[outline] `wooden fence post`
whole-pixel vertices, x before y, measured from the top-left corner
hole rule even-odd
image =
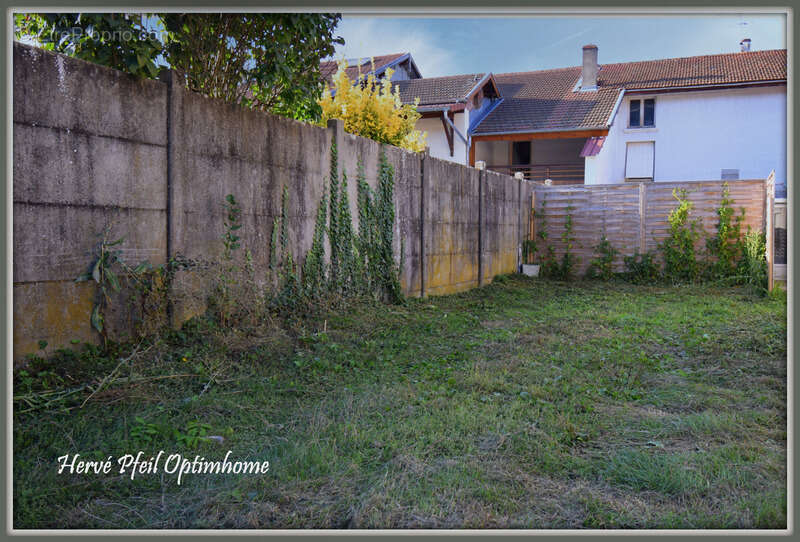
[[[518,217],[518,229],[517,233],[518,237],[518,241],[517,272],[521,274],[523,261],[523,236],[522,217],[524,213],[524,203],[521,196],[522,194],[522,186],[524,175],[520,172],[516,172],[514,176],[518,182],[518,188],[517,201],[518,207],[517,211]]]
[[[535,230],[535,216],[536,194],[536,190],[535,185],[532,190],[531,197],[531,202],[529,212],[529,229],[528,240],[535,240],[536,231]]]
[[[646,254],[646,196],[647,190],[645,182],[641,182],[639,185],[639,220],[640,224],[639,231],[639,250],[640,254]]]
[[[419,258],[420,272],[420,298],[425,298],[425,225],[425,193],[426,183],[425,181],[426,161],[430,154],[430,147],[426,147],[425,152],[421,155],[420,172],[420,205],[419,209],[420,225],[420,236],[419,240],[420,244]]]
[[[774,185],[775,179],[774,169],[765,181],[764,224],[764,230],[766,241],[766,253],[768,280],[768,290],[771,291],[774,286],[774,234],[774,195],[775,189]]]

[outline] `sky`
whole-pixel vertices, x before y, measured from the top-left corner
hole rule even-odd
[[[730,14],[722,15],[594,16],[568,17],[538,16],[491,17],[481,16],[465,18],[369,17],[344,14],[336,33],[345,39],[345,45],[337,47],[336,58],[359,58],[401,52],[410,52],[423,77],[484,72],[500,73],[576,66],[581,64],[582,45],[593,43],[598,46],[599,64],[733,52],[739,51],[739,40],[748,37],[752,40],[751,50],[786,48],[786,22],[784,14]]]

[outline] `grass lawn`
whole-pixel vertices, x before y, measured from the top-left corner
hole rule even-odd
[[[272,323],[249,335],[194,326],[139,351],[128,364],[122,364],[112,384],[69,412],[50,410],[14,414],[14,528],[786,528],[786,295],[761,299],[735,288],[634,286],[620,283],[563,283],[513,276],[467,293],[388,306],[358,304],[289,326]],[[107,475],[57,474],[57,456],[78,453],[87,458],[117,457],[140,450],[221,460],[229,449],[233,459],[271,462],[265,476],[186,474],[180,484],[169,474]],[[93,352],[34,362],[28,379],[15,377],[16,396],[33,386],[67,387],[109,374],[130,349],[107,359]],[[192,438],[201,433],[224,436],[225,443]],[[79,405],[89,395],[80,391],[64,404]]]

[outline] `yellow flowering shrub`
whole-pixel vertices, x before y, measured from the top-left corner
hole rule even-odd
[[[326,85],[319,103],[322,109],[320,125],[325,126],[328,120],[334,118],[344,120],[344,130],[376,141],[393,145],[417,152],[424,151],[426,144],[426,133],[415,129],[415,124],[421,115],[416,111],[418,100],[413,104],[402,104],[397,87],[392,90],[391,77],[393,70],[387,68],[385,78],[381,81],[377,81],[374,75],[360,76],[356,82],[351,81],[345,72],[346,64],[342,59],[333,81],[335,93]]]

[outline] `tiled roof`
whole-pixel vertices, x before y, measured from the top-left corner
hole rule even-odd
[[[419,105],[451,104],[464,99],[483,77],[485,73],[428,78],[412,79],[393,82],[393,86],[397,86],[403,103],[413,103],[415,99],[419,97]]]
[[[372,64],[373,58],[376,71],[390,63],[407,54],[408,53],[395,53],[395,54],[375,56],[376,57],[359,59],[361,62],[360,64],[349,62],[346,71],[348,77],[351,81],[355,81],[360,73],[366,74],[372,71]],[[320,71],[323,78],[328,85],[331,86],[338,67],[337,61],[320,62]]]
[[[494,75],[504,101],[489,114],[474,131],[475,135],[502,132],[545,131],[597,128],[605,126],[622,89],[637,90],[686,87],[786,80],[786,50],[771,50],[600,65],[597,91],[577,92],[573,91],[581,75],[581,67],[501,74]]]
[[[474,130],[475,135],[501,132],[550,131],[604,127],[621,91],[616,88],[602,88],[595,92],[572,92],[581,72],[580,67],[505,74],[496,74],[495,79],[503,100]]]
[[[670,88],[692,86],[741,83],[780,80],[786,80],[787,73],[786,50],[768,50],[667,59],[601,65],[597,82],[601,86],[614,86],[632,89]]]

